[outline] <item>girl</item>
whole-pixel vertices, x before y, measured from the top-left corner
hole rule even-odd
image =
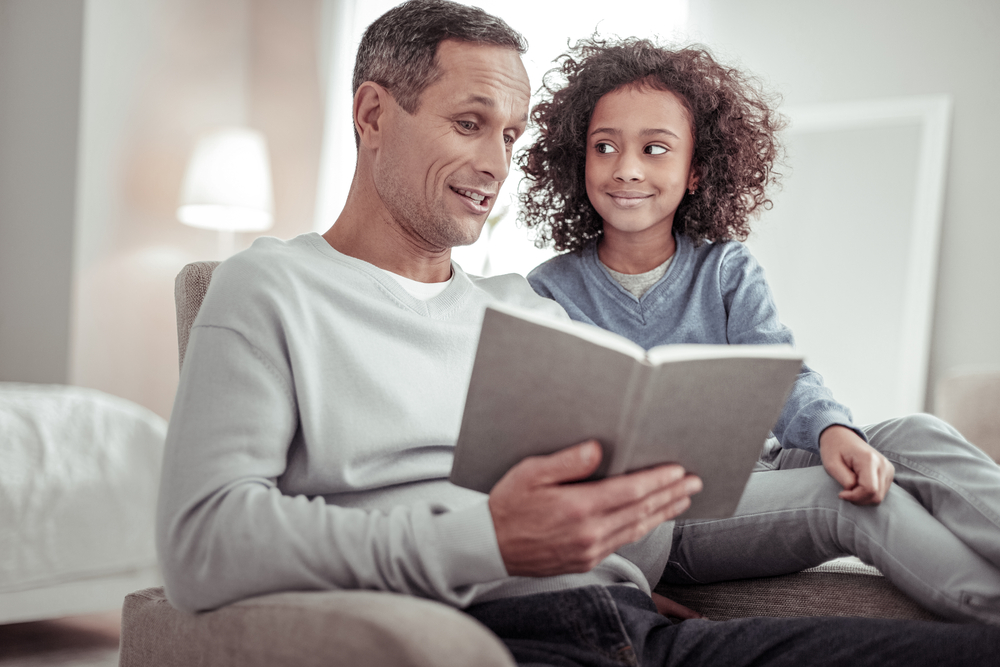
[[[718,64],[704,48],[669,50],[639,38],[615,42],[583,40],[561,59],[562,86],[545,83],[547,98],[532,111],[541,137],[517,157],[528,178],[521,191],[522,220],[563,253],[535,269],[527,278],[537,292],[559,302],[573,318],[617,332],[647,348],[668,343],[745,344],[792,343],[792,333],[780,322],[762,270],[743,244],[755,214],[771,205],[766,192],[778,177],[772,169],[780,152],[776,134],[784,123],[754,79]],[[677,522],[665,579],[673,583],[699,583],[791,573],[848,553],[872,564],[919,603],[943,616],[1000,623],[1000,468],[947,424],[923,414],[861,428],[853,424],[849,409],[835,401],[817,373],[804,366],[733,518],[722,520]]]

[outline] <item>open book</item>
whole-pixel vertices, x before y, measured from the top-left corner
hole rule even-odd
[[[593,479],[674,461],[703,479],[704,490],[692,497],[692,505],[682,518],[720,518],[732,515],[763,445],[782,408],[804,360],[788,346],[664,345],[647,351],[619,335],[577,322],[555,320],[526,310],[496,304],[486,310],[450,479],[457,485],[488,493],[507,470],[527,456],[551,453],[594,437],[603,447],[603,460]]]

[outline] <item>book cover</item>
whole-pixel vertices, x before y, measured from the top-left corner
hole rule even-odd
[[[621,336],[584,324],[553,319],[525,310],[499,304],[486,310],[450,479],[455,484],[487,493],[506,471],[527,456],[549,454],[591,438],[602,444],[603,460],[593,479],[675,461],[703,479],[704,487],[681,518],[721,518],[733,514],[751,471],[802,365],[802,358],[790,346],[666,345],[647,351]]]

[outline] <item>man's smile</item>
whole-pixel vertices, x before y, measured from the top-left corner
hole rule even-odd
[[[462,188],[449,186],[451,190],[462,197],[473,207],[476,212],[485,212],[489,210],[492,199],[496,193],[489,193],[479,190]]]

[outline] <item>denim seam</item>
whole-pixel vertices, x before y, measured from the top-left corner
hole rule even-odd
[[[615,626],[615,630],[619,638],[619,642],[607,648],[599,646],[591,645],[592,650],[606,658],[626,667],[637,665],[631,639],[625,628],[613,597],[605,587],[594,587],[588,592],[593,593],[592,600],[597,607],[601,617],[606,621]],[[586,641],[585,633],[577,632],[578,639],[582,643]],[[633,649],[626,653],[624,649]]]
[[[945,485],[965,500],[995,526],[1000,527],[1000,517],[991,511],[983,504],[950,479],[936,470],[922,466],[913,460],[890,451],[881,453],[891,461],[899,464],[927,477],[934,479]]]

